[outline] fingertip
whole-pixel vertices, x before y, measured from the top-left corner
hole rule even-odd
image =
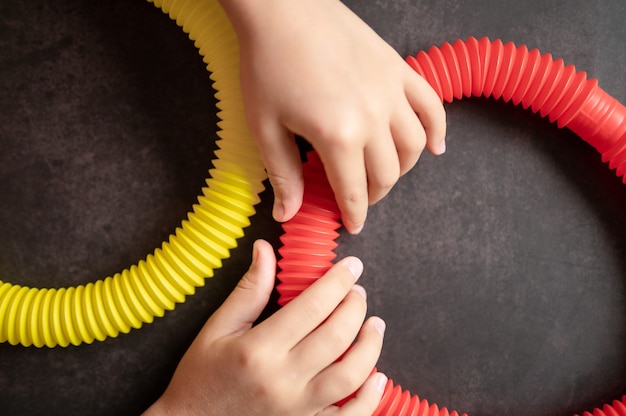
[[[446,151],[446,143],[445,139],[442,139],[434,145],[432,149],[431,148],[431,153],[438,156],[444,154]]]
[[[244,277],[255,282],[266,280],[265,276],[274,276],[276,267],[276,259],[273,248],[269,242],[261,239],[255,241],[253,245],[252,262],[249,270]]]
[[[302,175],[302,166],[299,159],[295,165],[284,172],[280,175],[275,173],[268,173],[273,190],[274,196],[274,202],[272,212],[273,218],[278,222],[285,222],[293,218],[300,209],[302,204],[304,191],[304,179]]]
[[[353,397],[348,398],[346,402],[341,402],[342,406],[339,414],[379,414],[377,411],[388,384],[391,382],[385,374],[374,370],[368,377],[360,388]]]
[[[433,149],[430,150],[436,155],[440,155],[446,152],[446,141],[447,119],[446,113],[442,104],[438,108],[437,114],[434,121],[429,124],[426,129],[427,138],[428,142],[433,144]]]
[[[263,255],[263,253],[269,250],[271,251],[272,247],[270,243],[265,240],[261,239],[258,239],[254,241],[253,246],[253,255],[252,262],[254,263],[258,262],[259,258]]]
[[[374,404],[379,404],[382,397],[389,381],[388,377],[384,373],[375,371],[371,374],[365,382],[360,390],[357,392],[356,399],[364,399],[371,400]]]
[[[427,145],[428,150],[435,155],[440,155],[446,152],[446,144],[445,140],[446,132],[446,113],[443,102],[430,84],[421,76],[411,69],[407,72],[412,74],[408,78],[408,87],[406,90],[407,98],[414,111],[422,124],[426,133]]]
[[[362,223],[363,224],[351,226],[353,225],[344,224],[346,229],[349,233],[353,235],[357,235],[361,233],[364,227],[364,224]]]
[[[342,214],[342,223],[347,232],[352,235],[356,235],[360,234],[363,230],[365,225],[367,213],[367,203],[364,213],[359,215],[355,213],[355,209],[351,210],[345,207],[339,207]]]
[[[288,220],[285,217],[285,207],[283,202],[276,197],[275,198],[272,214],[273,218],[278,222],[284,222]]]
[[[344,260],[344,261],[349,270],[352,274],[354,277],[355,282],[359,279],[362,274],[364,267],[363,263],[359,258],[352,256],[348,257]]]
[[[278,222],[285,222],[291,220],[297,213],[301,207],[302,203],[302,195],[298,192],[294,192],[294,196],[284,199],[276,195],[275,194],[275,198],[272,213],[274,220]],[[296,195],[300,195],[299,199],[295,194]]]
[[[373,375],[372,376],[372,383],[373,383],[375,387],[377,392],[378,392],[382,395],[389,380],[387,376],[384,373],[378,372]]]
[[[301,207],[304,189],[303,169],[299,149],[291,132],[279,125],[270,124],[273,128],[266,131],[258,138],[259,146],[269,181],[273,190],[274,200],[272,215],[277,222],[286,222],[293,217]]]
[[[375,316],[371,318],[370,317],[370,321],[373,326],[377,332],[382,336],[380,337],[384,337],[385,332],[386,328],[386,324],[384,320],[379,317]]]

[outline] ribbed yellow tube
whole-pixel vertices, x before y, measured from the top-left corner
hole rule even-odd
[[[26,287],[0,281],[0,341],[16,345],[43,347],[77,345],[116,336],[151,322],[179,304],[219,268],[242,236],[257,203],[266,175],[260,156],[247,130],[239,80],[239,56],[237,39],[226,16],[216,0],[149,0],[168,14],[190,36],[207,66],[218,101],[218,149],[208,178],[197,203],[173,235],[144,260],[113,276],[85,285],[56,289]]]

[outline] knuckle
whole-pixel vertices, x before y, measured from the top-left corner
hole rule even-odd
[[[344,205],[347,209],[352,210],[352,215],[356,214],[356,210],[360,207],[367,205],[368,197],[367,193],[362,190],[358,189],[351,189],[341,196],[341,201],[342,199]]]
[[[275,380],[273,383],[261,382],[256,384],[253,393],[252,391],[253,396],[260,400],[265,402],[278,403],[284,396],[284,392],[289,390],[284,388],[289,386],[284,386],[280,383]]]
[[[326,343],[334,348],[338,346],[349,346],[355,337],[351,336],[352,331],[348,330],[348,328],[336,326],[328,330]]]
[[[266,360],[265,347],[262,345],[257,344],[253,347],[248,344],[239,343],[233,346],[231,351],[233,360],[246,376],[253,380],[257,377],[260,377],[264,373]]]
[[[362,194],[357,197],[355,196],[350,196],[344,199],[338,201],[342,215],[343,224],[351,224],[356,225],[364,223],[367,215],[367,210],[369,199],[368,194]]]
[[[372,178],[370,185],[375,189],[384,191],[392,188],[396,183],[400,175],[400,171],[399,166],[395,166],[392,168],[390,167],[387,171],[383,172],[383,173]]]
[[[316,320],[320,320],[321,318],[326,316],[326,303],[322,298],[317,297],[315,298],[309,298],[303,306],[302,312],[306,319]]]
[[[338,374],[333,382],[338,386],[347,391],[355,391],[365,382],[366,376],[364,377],[362,373],[364,373],[363,371],[358,371],[357,372],[355,368],[354,371],[343,371]]]
[[[283,188],[291,185],[291,184],[294,179],[293,177],[282,175],[268,168],[267,167],[267,172],[268,178],[274,188],[278,187]]]
[[[316,137],[323,143],[333,147],[340,151],[347,151],[361,141],[364,136],[362,129],[363,123],[356,120],[354,116],[349,116],[347,117],[338,117],[337,122],[331,122],[327,125],[318,127]]]
[[[256,284],[252,281],[250,277],[251,277],[250,271],[247,271],[243,276],[238,282],[236,286],[237,288],[247,292],[248,291],[253,290],[256,288]]]

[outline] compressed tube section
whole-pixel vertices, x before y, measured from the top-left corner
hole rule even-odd
[[[278,302],[283,306],[292,300],[325,273],[332,266],[332,262],[336,255],[334,251],[337,246],[336,240],[339,235],[336,230],[340,227],[340,212],[325,174],[321,160],[316,152],[309,152],[303,170],[305,188],[302,207],[292,219],[283,224],[284,233],[280,238],[283,245],[279,250],[280,255],[277,290],[280,296]],[[425,400],[421,400],[417,395],[413,396],[389,379],[386,384],[382,399],[374,416],[412,416],[416,415],[439,416],[459,416],[457,411],[450,412],[445,408],[440,409],[436,404],[430,404]]]
[[[585,72],[576,72],[573,66],[565,66],[562,60],[553,60],[550,54],[541,55],[537,50],[529,51],[526,46],[516,46],[512,43],[504,44],[499,40],[469,38],[466,42],[458,40],[452,44],[447,43],[407,58],[407,62],[430,83],[444,102],[471,96],[493,97],[528,108],[562,127],[567,127],[597,149],[616,174],[623,177],[626,169],[626,108],[600,88],[596,80],[587,79]],[[340,215],[318,155],[311,151],[304,166],[305,189],[303,206],[293,219],[283,225],[284,233],[281,240],[278,280],[279,304],[283,305],[289,302],[329,269],[334,258]],[[440,408],[397,386],[389,378],[375,416],[457,416],[458,412]],[[584,416],[626,416],[626,395],[610,404],[582,414]]]
[[[280,295],[278,303],[283,306],[298,295],[320,277],[332,266],[332,262],[336,255],[334,250],[337,246],[336,239],[339,235],[336,230],[340,227],[340,216],[331,187],[328,182],[320,160],[316,152],[309,152],[308,157],[309,161],[304,166],[303,172],[306,192],[304,194],[302,206],[297,214],[289,221],[282,225],[284,233],[280,238],[282,246],[278,251],[281,257],[277,264],[279,268],[277,290]]]
[[[178,23],[194,42],[207,65],[218,100],[219,133],[218,149],[204,189],[193,209],[172,236],[144,260],[126,270],[96,282],[69,288],[31,288],[0,281],[0,341],[27,346],[46,347],[77,345],[116,336],[151,322],[173,308],[204,283],[206,277],[210,277],[237,244],[236,240],[243,236],[243,228],[248,226],[266,175],[260,156],[247,129],[238,76],[239,57],[237,39],[225,14],[215,0],[192,0],[162,1],[153,2]]]

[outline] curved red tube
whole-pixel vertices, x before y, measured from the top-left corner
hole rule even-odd
[[[493,97],[528,108],[562,127],[567,127],[598,150],[611,169],[615,169],[617,175],[623,177],[626,172],[626,108],[600,88],[596,80],[587,78],[585,72],[576,72],[573,66],[565,66],[562,60],[553,60],[550,54],[541,55],[537,50],[529,51],[525,45],[517,47],[512,43],[504,44],[499,40],[469,38],[466,42],[458,40],[452,44],[447,43],[407,58],[407,62],[432,85],[443,101],[451,102],[455,98],[478,96]],[[279,250],[280,256],[277,289],[280,295],[279,304],[283,306],[304,290],[332,266],[340,222],[340,214],[320,160],[315,152],[310,152],[304,167],[305,190],[303,206],[293,219],[283,224],[284,233],[281,237],[282,246]],[[390,378],[374,416],[459,416],[458,412],[438,407],[397,386]],[[582,416],[626,416],[626,395],[612,403]]]
[[[562,59],[554,60],[550,54],[541,55],[537,49],[530,51],[524,45],[516,47],[512,42],[504,44],[499,40],[492,42],[486,37],[479,40],[472,37],[465,41],[457,40],[453,44],[445,43],[440,47],[432,46],[428,52],[419,52],[415,57],[407,57],[408,64],[428,81],[444,101],[450,102],[454,99],[473,96],[491,97],[528,108],[562,127],[567,127],[598,150],[611,169],[616,169],[617,176],[623,177],[626,172],[626,107],[600,88],[596,79],[587,79],[586,72],[576,72],[573,65],[565,66]]]

